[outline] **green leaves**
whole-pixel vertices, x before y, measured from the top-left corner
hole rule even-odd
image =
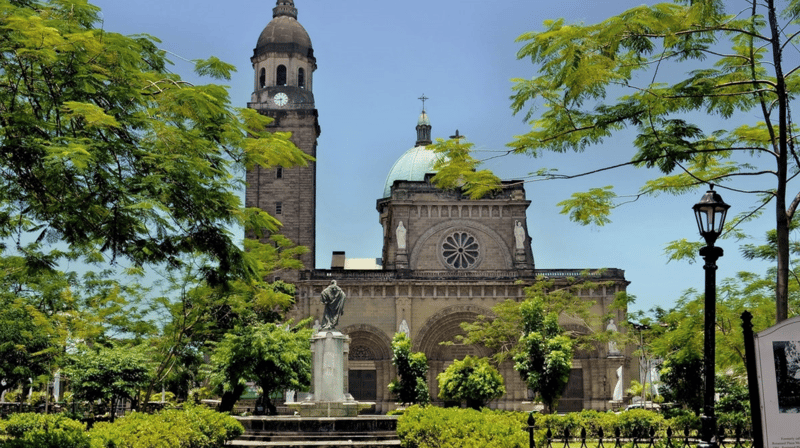
[[[182,265],[195,251],[204,254],[206,279],[217,282],[256,276],[251,257],[237,245],[227,229],[249,223],[274,231],[279,223],[264,216],[248,220],[237,195],[241,169],[257,166],[290,166],[306,164],[311,158],[292,145],[287,134],[273,135],[265,130],[270,119],[232,106],[226,88],[218,85],[192,85],[166,70],[167,61],[155,38],[146,35],[124,36],[98,28],[99,9],[84,2],[1,2],[0,105],[0,212],[0,234],[25,238],[36,226],[47,225],[48,243],[64,242],[71,251],[90,254],[90,261],[114,261],[118,257],[131,262],[135,268],[150,264]],[[233,67],[213,57],[195,61],[197,74],[228,80]],[[29,223],[13,226],[23,211]]]
[[[459,189],[473,199],[483,197],[501,188],[500,179],[490,171],[476,169],[483,163],[471,156],[471,150],[474,145],[470,143],[461,143],[460,139],[456,138],[445,141],[438,138],[431,148],[440,156],[434,166],[437,173],[432,180],[437,187],[444,189]]]
[[[615,205],[613,201],[616,197],[612,186],[608,186],[601,188],[595,188],[591,189],[587,192],[581,192],[573,193],[571,199],[561,201],[557,205],[561,207],[561,214],[568,214],[572,221],[585,225],[594,224],[592,225],[602,226],[610,222],[608,216]]]
[[[224,62],[217,58],[212,56],[210,58],[203,60],[198,59],[193,61],[195,64],[195,73],[201,76],[209,76],[216,79],[231,80],[231,73],[236,71],[235,66]]]
[[[555,402],[562,394],[568,380],[572,364],[573,348],[572,342],[568,336],[562,335],[563,331],[558,324],[558,314],[554,313],[545,314],[544,305],[539,297],[526,300],[520,307],[523,318],[523,333],[519,340],[520,350],[514,355],[515,368],[531,390],[541,397],[548,410],[554,409]]]
[[[70,379],[71,390],[76,397],[91,402],[98,400],[109,401],[111,405],[116,398],[135,399],[140,388],[146,384],[150,374],[149,357],[146,353],[146,348],[142,346],[132,347],[120,347],[112,348],[102,348],[95,350],[85,348],[71,357],[66,371]]]
[[[504,380],[495,367],[490,364],[488,359],[467,356],[462,360],[454,360],[450,366],[436,377],[439,384],[439,398],[450,401],[466,401],[468,407],[478,410],[489,401],[500,397],[505,394]]]
[[[411,340],[405,333],[399,332],[394,335],[392,342],[392,364],[396,366],[399,378],[392,381],[388,386],[389,390],[399,402],[406,404],[428,404],[430,400],[426,378],[428,370],[428,363],[425,354],[421,352],[411,352]]]
[[[310,339],[313,331],[307,326],[309,319],[292,327],[288,324],[284,326],[271,323],[259,324],[238,328],[236,332],[228,333],[217,346],[211,358],[211,384],[220,392],[236,390],[236,386],[247,381],[255,381],[262,389],[262,399],[274,414],[275,409],[269,398],[273,392],[284,389],[307,390],[311,381],[311,360]]]

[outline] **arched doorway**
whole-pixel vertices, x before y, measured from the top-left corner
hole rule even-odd
[[[386,387],[391,379],[391,340],[377,328],[370,325],[351,325],[342,331],[351,338],[348,359],[348,391],[357,401],[376,402],[375,412],[381,413],[386,411],[385,407],[391,401]]]
[[[488,309],[472,305],[464,305],[445,308],[429,318],[420,330],[413,344],[413,351],[420,351],[425,353],[429,363],[428,384],[432,399],[437,401],[438,391],[437,375],[442,372],[456,359],[462,359],[467,356],[483,357],[492,354],[484,347],[473,345],[466,345],[455,342],[451,344],[443,345],[442,342],[454,341],[456,336],[465,334],[459,325],[463,322],[470,322],[476,320],[479,315],[492,315],[492,312]]]

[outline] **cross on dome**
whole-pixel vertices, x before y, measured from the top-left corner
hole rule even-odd
[[[418,99],[422,101],[422,111],[424,114],[425,110],[425,101],[430,99],[423,94],[422,95],[422,96],[418,98]]]

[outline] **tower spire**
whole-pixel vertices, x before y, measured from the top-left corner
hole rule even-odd
[[[297,19],[297,10],[294,5],[294,0],[277,0],[276,6],[273,10],[273,18],[281,16],[287,16],[292,18]]]
[[[431,125],[425,109],[425,101],[429,99],[424,94],[417,99],[422,100],[422,111],[416,127],[417,135],[417,140],[415,146],[426,146],[432,143],[431,136]]]

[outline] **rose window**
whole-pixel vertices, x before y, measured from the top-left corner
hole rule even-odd
[[[478,240],[472,235],[466,232],[461,231],[457,231],[445,238],[442,244],[442,255],[446,264],[455,269],[467,269],[476,266],[480,254]]]

